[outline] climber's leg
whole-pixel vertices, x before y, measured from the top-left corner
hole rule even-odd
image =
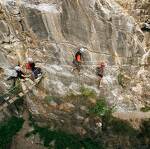
[[[75,60],[73,61],[74,67],[72,71],[73,73],[76,69],[78,72],[79,73],[80,73],[81,65],[80,63]]]
[[[98,88],[100,88],[101,83],[101,79],[99,78],[98,84]]]
[[[14,77],[13,80],[13,88],[16,84],[16,80],[18,79]]]
[[[101,81],[103,77],[101,74],[99,77],[98,88],[102,87],[101,86]]]

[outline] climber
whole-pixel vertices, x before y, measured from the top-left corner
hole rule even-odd
[[[32,78],[34,79],[38,78],[38,76],[42,74],[41,68],[35,66],[35,63],[32,58],[28,58],[27,61],[26,68],[27,70],[31,70],[32,72]]]
[[[32,58],[27,58],[26,69],[34,71],[35,69],[35,64]]]
[[[150,32],[150,22],[148,21],[146,21],[143,25],[141,29],[142,31],[146,31]]]
[[[12,69],[12,72],[9,78],[6,79],[9,80],[13,80],[13,86],[17,85],[16,84],[17,79],[25,79],[26,77],[20,66],[17,65],[14,69],[13,71]]]
[[[73,61],[73,63],[75,67],[74,69],[73,67],[73,71],[77,70],[79,74],[81,67],[82,62],[83,64],[83,52],[87,49],[83,48],[80,48],[75,55],[75,57]]]
[[[103,62],[102,61],[98,67],[96,67],[96,74],[99,78],[98,88],[99,87],[100,88],[102,78],[103,78],[104,73],[105,63]]]

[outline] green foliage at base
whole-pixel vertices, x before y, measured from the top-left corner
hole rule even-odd
[[[43,99],[47,102],[51,102],[55,97],[51,96],[47,96]]]
[[[90,97],[95,98],[96,96],[96,92],[93,90],[88,88],[82,87],[81,86],[80,93],[81,91],[81,96],[86,97]]]
[[[58,101],[60,99],[58,97],[52,96],[47,96],[43,99],[48,103],[50,103],[52,101]]]
[[[48,145],[53,141],[55,141],[55,148],[58,149],[67,149],[65,148],[74,149],[81,149],[83,147],[86,149],[98,149],[102,148],[99,144],[95,142],[88,138],[89,139],[82,139],[78,136],[70,134],[64,133],[66,132],[58,131],[52,131],[47,128],[43,128],[36,126],[34,131],[33,132],[34,134],[38,133],[40,137],[41,140],[43,140],[44,146],[49,147],[52,145]]]
[[[144,108],[143,106],[140,110],[143,112],[147,112],[150,111],[150,106],[146,106]]]
[[[110,119],[109,124],[109,128],[111,128],[111,130],[113,133],[114,134],[125,136],[125,135],[128,136],[133,136],[137,134],[137,132],[132,126],[129,122],[118,119],[113,117],[113,118]]]
[[[12,87],[9,89],[9,93],[15,95],[19,94],[22,90],[21,84],[20,83],[16,83],[18,84],[14,87]]]
[[[83,149],[81,148],[88,149],[103,149],[103,146],[99,143],[96,142],[89,138],[81,138],[80,136],[71,134],[58,130],[51,130],[47,127],[39,127],[33,120],[31,116],[30,118],[33,128],[35,129],[27,134],[26,133],[26,137],[30,137],[28,136],[35,134],[39,134],[40,139],[42,140],[45,147],[52,148],[52,147],[51,143],[54,142],[55,149],[67,149],[65,148],[74,149]]]
[[[111,108],[108,107],[106,102],[105,99],[106,98],[101,98],[101,99],[97,101],[95,106],[89,109],[89,112],[96,115],[97,116],[101,117],[111,112]]]
[[[141,138],[142,136],[145,137],[149,138],[149,144],[150,142],[150,119],[143,121],[141,127],[140,126],[141,132],[140,136],[141,134]]]
[[[0,95],[0,100],[4,100],[4,98],[9,97],[10,97],[10,98],[19,94],[22,90],[21,84],[19,83],[18,82],[16,86],[12,86],[7,92],[6,90],[7,93],[4,92],[4,93]]]
[[[22,128],[24,121],[22,118],[13,117],[11,118],[7,121],[2,123],[0,123],[0,149],[7,149],[7,147],[12,141],[13,136],[16,135],[17,132]]]
[[[112,116],[112,114],[113,108],[110,108],[107,104],[105,98],[102,98],[96,102],[96,105],[95,105],[90,109],[89,110],[90,113],[100,117],[102,118],[103,128],[104,131],[109,129],[109,132],[110,130],[113,134],[122,135],[130,135],[128,136],[135,135],[136,133],[136,132],[130,124],[130,123],[127,122],[116,118]]]

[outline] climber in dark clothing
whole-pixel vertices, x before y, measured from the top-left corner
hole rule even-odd
[[[143,25],[141,29],[143,31],[145,31],[150,32],[150,22],[146,21]]]
[[[100,88],[101,81],[103,77],[104,73],[105,64],[103,62],[97,67],[96,68],[96,73],[99,78],[98,88],[99,86]]]
[[[85,50],[86,49],[82,48],[80,49],[79,49],[75,55],[75,60],[74,58],[73,63],[75,67],[74,69],[73,67],[73,71],[77,70],[79,74],[80,71],[83,58],[83,53]]]
[[[21,67],[20,66],[16,66],[13,71],[13,72],[9,78],[6,79],[9,80],[13,80],[13,86],[17,85],[16,84],[17,79],[25,79],[26,78],[25,75],[21,69]]]
[[[26,65],[26,69],[27,69],[31,70],[33,75],[34,79],[38,78],[39,75],[43,73],[42,72],[41,68],[35,66],[35,64],[32,58],[29,58],[27,59],[28,63]]]

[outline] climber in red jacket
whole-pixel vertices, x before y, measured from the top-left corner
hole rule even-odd
[[[27,61],[26,68],[27,70],[31,70],[32,72],[32,79],[34,79],[38,78],[38,76],[42,74],[42,72],[41,68],[35,66],[35,63],[32,58],[28,58]]]
[[[84,48],[80,48],[75,55],[75,57],[73,61],[73,63],[75,67],[74,69],[73,67],[73,71],[77,70],[79,74],[81,67],[81,66],[83,59],[83,52],[86,50]]]

